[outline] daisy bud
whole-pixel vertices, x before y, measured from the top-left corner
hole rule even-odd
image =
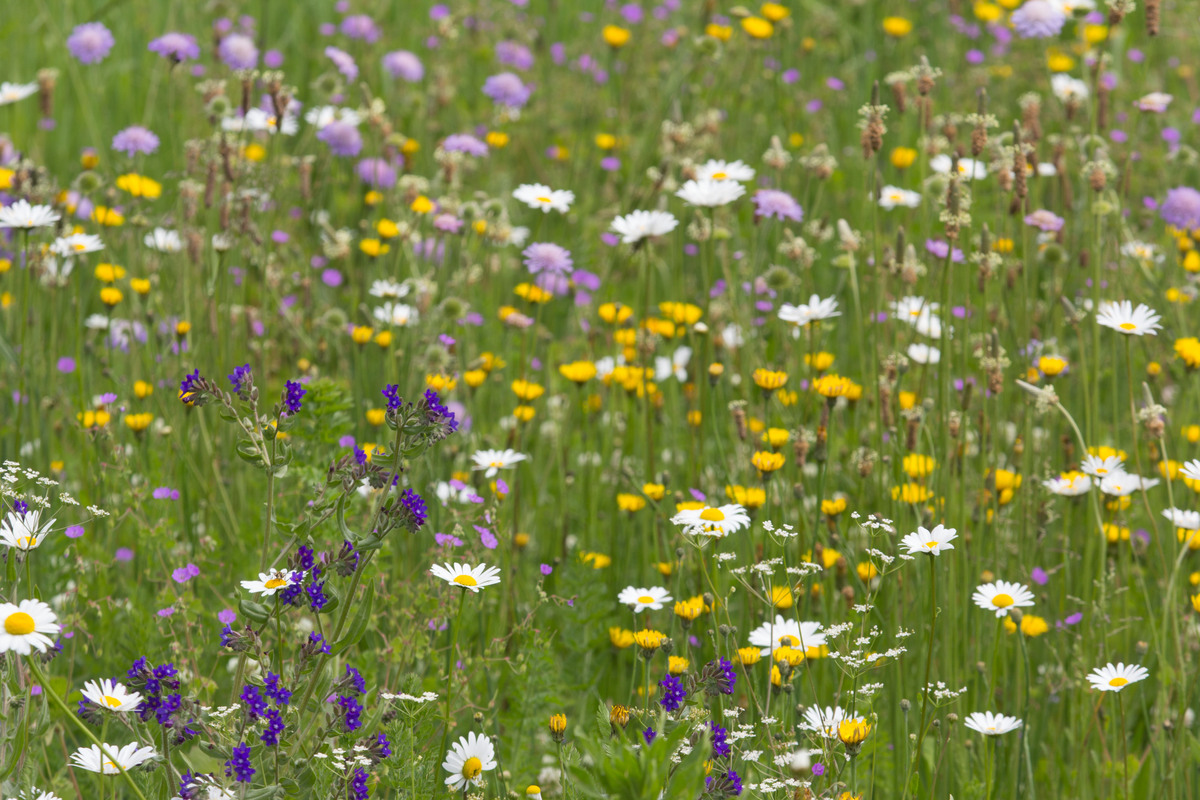
[[[902,699],[900,702],[900,708],[902,713],[906,714],[910,711],[911,707],[910,701],[906,699]]]
[[[473,715],[473,719],[476,724],[481,724],[484,720],[484,716],[482,712],[477,712]]]

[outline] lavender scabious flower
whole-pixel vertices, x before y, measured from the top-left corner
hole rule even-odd
[[[368,783],[369,777],[369,773],[365,770],[361,768],[356,768],[350,788],[353,795],[353,800],[366,800],[369,796],[369,788]]]
[[[424,73],[424,68],[420,58],[410,51],[400,50],[387,53],[383,56],[382,63],[383,68],[394,78],[399,78],[409,82],[417,82],[423,79]]]
[[[251,37],[241,34],[234,33],[226,36],[222,39],[218,48],[218,56],[230,69],[239,70],[247,70],[256,68],[259,53]]]
[[[387,410],[390,412],[398,411],[403,405],[403,401],[398,394],[398,385],[386,385],[382,392],[383,396],[388,399]]]
[[[424,501],[417,492],[410,488],[405,490],[400,499],[400,504],[404,513],[403,523],[411,532],[415,532],[424,525],[427,519],[427,508]]]
[[[1025,224],[1035,227],[1044,232],[1056,232],[1062,230],[1065,220],[1048,210],[1040,209],[1031,213],[1024,218]]]
[[[487,157],[489,150],[487,144],[471,134],[450,134],[443,142],[441,146],[445,152],[458,152],[477,157]]]
[[[283,401],[289,415],[294,416],[300,412],[302,405],[302,398],[306,393],[306,389],[298,382],[289,380],[285,382],[285,389]]]
[[[360,72],[352,56],[339,48],[329,46],[325,48],[324,54],[333,62],[336,69],[348,80],[354,81]]]
[[[353,696],[347,695],[339,695],[336,700],[337,710],[336,716],[340,719],[342,728],[347,732],[353,732],[362,726],[361,716],[363,708]]]
[[[1048,0],[1028,0],[1011,15],[1012,26],[1021,38],[1048,38],[1058,36],[1066,21],[1066,15],[1059,4]]]
[[[1169,224],[1177,228],[1189,230],[1200,226],[1200,192],[1190,187],[1177,187],[1168,191],[1166,197],[1159,210],[1161,217]]]
[[[107,57],[115,43],[113,35],[103,23],[97,22],[90,22],[76,26],[66,41],[66,45],[72,56],[82,63],[87,64],[99,63]]]
[[[564,275],[572,270],[573,264],[571,253],[557,244],[535,242],[530,245],[522,252],[524,263],[531,273],[535,274],[545,271],[553,274]]]
[[[250,782],[256,771],[252,766],[250,760],[251,748],[243,742],[233,748],[231,759],[225,762],[225,774],[240,782]]]
[[[148,46],[149,50],[156,53],[162,57],[170,59],[178,63],[199,58],[200,54],[200,48],[194,36],[177,32],[168,32],[150,42]]]
[[[799,223],[803,218],[803,210],[799,203],[788,193],[780,190],[768,189],[759,189],[752,198],[755,208],[755,218],[774,218],[782,221],[787,219]]]
[[[511,72],[504,72],[488,77],[485,81],[482,91],[497,104],[519,109],[527,103],[533,91],[533,87],[525,85],[519,76]]]
[[[127,156],[132,157],[137,154],[151,154],[157,150],[160,142],[159,137],[147,128],[140,126],[131,126],[117,133],[112,140],[112,149],[119,152],[124,152]]]
[[[497,61],[502,65],[509,66],[522,70],[528,70],[534,65],[534,57],[529,49],[517,42],[504,40],[497,43],[494,50]]]
[[[687,697],[687,693],[683,686],[682,681],[676,676],[668,675],[658,683],[662,691],[660,703],[667,712],[674,712],[682,707]]]
[[[356,156],[361,152],[363,145],[362,137],[356,126],[350,123],[339,120],[331,123],[322,128],[317,134],[317,138],[326,143],[333,155],[343,157],[351,157]]]
[[[370,43],[377,42],[383,33],[370,16],[363,14],[347,15],[342,21],[340,27],[341,32],[349,38],[361,40]]]
[[[728,734],[726,729],[715,722],[710,722],[709,727],[712,734],[711,741],[714,758],[728,757],[731,752],[731,747],[728,741]]]
[[[377,189],[387,189],[395,186],[398,178],[397,168],[383,158],[373,157],[360,160],[356,166],[356,173],[362,182]],[[402,158],[398,164],[403,165]]]

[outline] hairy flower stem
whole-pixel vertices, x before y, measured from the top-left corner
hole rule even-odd
[[[937,610],[936,601],[936,575],[934,563],[934,558],[931,554],[928,558],[930,565],[930,633],[922,689],[922,709],[921,720],[912,765],[910,769],[909,785],[911,785],[915,776],[919,783],[919,769],[922,753],[922,746],[926,731],[929,688]]]

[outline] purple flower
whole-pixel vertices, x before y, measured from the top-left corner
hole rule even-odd
[[[333,63],[337,70],[348,80],[354,81],[360,72],[352,56],[339,48],[327,46],[324,53]]]
[[[85,531],[83,527],[79,525],[71,525],[66,528],[65,533],[66,536],[73,539],[82,537]]]
[[[267,51],[264,55],[264,65],[270,69],[277,69],[282,66],[284,59],[283,54],[277,50],[273,49]]]
[[[953,263],[959,263],[963,261],[964,257],[961,249],[955,248],[951,251],[950,245],[946,242],[942,240],[937,240],[927,239],[925,243],[926,250],[938,258],[944,258],[949,254]]]
[[[498,538],[488,528],[476,525],[475,528],[480,535],[480,539],[482,544],[486,549],[493,550],[497,548],[498,544]]]
[[[303,396],[305,395],[307,390],[298,382],[287,380],[285,383],[284,404],[289,415],[293,415],[298,414],[301,409]]]
[[[384,189],[394,187],[397,181],[397,169],[384,158],[372,157],[360,160],[356,166],[356,173],[362,182],[375,188]]]
[[[451,134],[442,142],[442,149],[447,152],[459,152],[478,157],[486,157],[489,152],[488,146],[475,136],[468,134]]]
[[[459,232],[463,226],[464,222],[452,214],[446,213],[436,215],[433,221],[433,228],[442,232],[455,234]]]
[[[225,625],[229,625],[236,620],[237,616],[233,610],[226,608],[219,612],[217,616],[219,622]]]
[[[677,676],[669,675],[658,683],[662,691],[662,696],[659,701],[663,708],[668,712],[675,712],[683,705],[687,697],[687,693],[683,686],[682,682]]]
[[[243,34],[234,33],[226,36],[222,39],[218,48],[218,56],[230,69],[239,70],[248,70],[256,67],[258,59],[258,50],[251,37]]]
[[[1048,582],[1049,578],[1048,574],[1040,566],[1035,568],[1032,570],[1031,577],[1032,581],[1038,585],[1044,585]]]
[[[1082,621],[1083,615],[1080,611],[1067,617],[1064,621],[1066,625],[1071,626],[1075,625]]]
[[[819,777],[823,775],[825,771],[825,768],[823,764],[819,762],[817,762],[812,765],[811,770],[812,776]]]
[[[1024,218],[1025,224],[1035,227],[1045,232],[1056,232],[1061,230],[1065,223],[1064,219],[1045,209],[1040,209],[1031,213]]]
[[[527,47],[516,42],[510,41],[500,41],[495,46],[495,55],[498,62],[502,65],[509,66],[522,70],[528,70],[533,66],[534,60],[533,55]]]
[[[327,125],[317,133],[317,138],[325,142],[335,156],[349,157],[356,156],[362,150],[363,144],[362,136],[355,125],[341,121],[336,121]]]
[[[153,491],[152,496],[155,499],[177,500],[181,497],[179,491],[169,487],[158,487]]]
[[[532,86],[528,86],[522,82],[521,78],[512,72],[504,72],[488,77],[485,82],[482,91],[497,104],[517,108],[523,107],[528,101],[533,91]]]
[[[225,763],[225,774],[240,782],[250,782],[256,771],[251,764],[250,759],[251,748],[243,742],[232,749],[232,758]]]
[[[573,261],[570,252],[558,245],[551,243],[532,243],[523,252],[524,262],[531,273],[535,274],[545,271],[553,274],[564,275],[572,269]]]
[[[549,576],[553,571],[553,567],[548,564],[542,563],[539,568],[542,575],[545,576]]]
[[[1190,187],[1177,187],[1168,191],[1167,195],[1159,210],[1161,217],[1169,224],[1177,228],[1189,230],[1200,226],[1200,192]]]
[[[791,220],[795,222],[801,222],[803,218],[803,211],[799,203],[788,193],[780,190],[768,189],[759,189],[752,198],[755,208],[755,216],[759,218],[766,217],[781,220]]]
[[[57,360],[57,368],[59,372],[66,373],[73,373],[76,367],[76,363],[74,359],[70,357],[65,356]]]
[[[157,613],[158,616],[164,618],[172,616],[175,612],[175,609],[172,607],[165,607],[167,608],[160,609]]]
[[[115,135],[112,141],[112,149],[119,152],[124,152],[127,156],[132,157],[137,154],[151,154],[158,149],[160,140],[153,132],[144,127],[135,125],[127,128]]]
[[[657,735],[653,728],[647,727],[643,732],[643,737],[646,745],[650,745],[655,739]]]
[[[1011,24],[1021,38],[1048,38],[1058,36],[1066,21],[1066,16],[1059,4],[1045,0],[1029,0],[1012,13]]]
[[[400,505],[407,513],[406,525],[412,532],[416,532],[427,521],[427,509],[423,499],[411,488],[405,490],[400,499]]]
[[[349,38],[362,40],[368,43],[375,43],[383,34],[372,18],[364,14],[346,16],[342,21],[340,28],[341,32]]]
[[[200,54],[200,48],[194,36],[177,32],[168,32],[150,42],[148,49],[164,58],[168,58],[178,63],[199,58]]]
[[[394,78],[399,78],[409,82],[416,82],[421,81],[424,75],[424,68],[420,58],[410,51],[401,50],[386,53],[382,60],[383,69]]]
[[[185,583],[193,577],[197,577],[200,573],[199,568],[190,563],[183,567],[175,569],[172,573],[172,577],[175,582],[181,584]]]
[[[440,533],[436,533],[434,538],[436,543],[440,546],[449,546],[458,547],[463,545],[463,542],[459,539],[451,534]]]
[[[114,37],[104,24],[99,22],[91,22],[78,25],[67,39],[66,44],[69,51],[77,60],[84,64],[98,63],[104,60],[108,55],[115,43]]]

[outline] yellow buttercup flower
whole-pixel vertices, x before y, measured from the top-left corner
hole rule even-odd
[[[890,16],[884,18],[882,25],[884,32],[888,35],[897,38],[901,38],[908,35],[913,30],[913,24],[908,18],[897,16]]]
[[[642,490],[644,495],[651,500],[656,501],[662,500],[665,495],[665,488],[664,484],[648,483],[643,484]]]
[[[765,2],[760,8],[760,13],[763,17],[772,22],[778,22],[790,16],[790,10],[785,6],[781,4],[772,2]]]
[[[623,47],[628,43],[631,37],[631,33],[628,29],[618,26],[609,24],[602,29],[602,37],[606,44],[615,49]]]
[[[749,16],[741,19],[741,26],[746,33],[753,38],[758,39],[765,39],[771,37],[774,31],[774,27],[770,21],[759,17]]]
[[[632,631],[618,627],[609,627],[609,633],[610,641],[613,646],[618,649],[625,649],[631,646],[634,641],[634,636]]]
[[[538,384],[521,379],[512,382],[511,389],[518,398],[524,401],[531,401],[540,397],[544,394],[545,388]]]
[[[890,158],[892,165],[898,169],[905,169],[911,166],[915,161],[918,155],[917,149],[906,147],[896,147],[891,151]]]
[[[634,512],[638,511],[645,507],[647,502],[643,496],[630,493],[618,493],[617,498],[618,508],[623,511]]]
[[[752,457],[752,463],[760,472],[769,473],[779,469],[785,464],[785,456],[781,453],[766,451],[756,451]]]
[[[705,28],[705,35],[723,42],[727,42],[731,37],[734,29],[730,26],[713,23],[709,23]]]
[[[752,376],[754,383],[761,389],[768,392],[776,390],[782,387],[787,383],[788,377],[787,372],[769,370],[761,368],[757,368],[754,372]]]

